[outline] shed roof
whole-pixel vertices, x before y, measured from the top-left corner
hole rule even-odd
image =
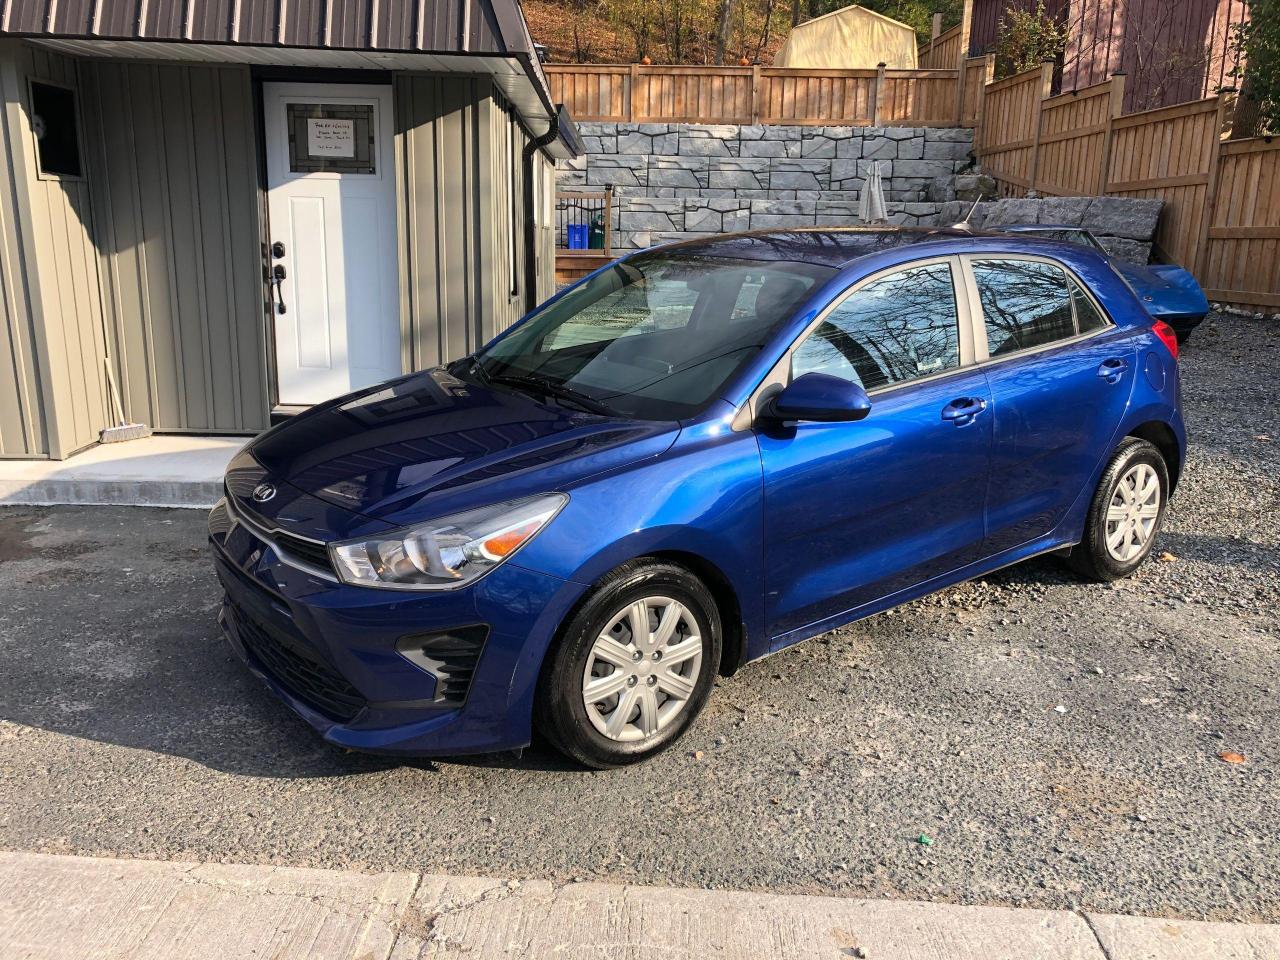
[[[494,68],[497,59],[517,62],[529,95],[503,88],[524,117],[554,127],[557,113],[518,0],[189,0],[7,0],[0,15],[0,36],[24,37],[79,55],[146,57],[183,60],[206,59],[226,62],[394,69],[459,70],[496,74],[513,72]]]

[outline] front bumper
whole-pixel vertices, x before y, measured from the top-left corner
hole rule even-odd
[[[210,544],[225,597],[218,619],[234,651],[265,684],[328,741],[349,749],[407,755],[477,753],[522,747],[530,741],[533,692],[543,656],[560,623],[583,587],[506,563],[470,587],[455,591],[411,594],[345,585],[293,561],[257,529],[219,504],[210,515]],[[483,640],[474,664],[466,664],[467,682],[459,684],[457,672],[449,683],[396,651],[397,643],[407,636],[456,633],[463,628]]]

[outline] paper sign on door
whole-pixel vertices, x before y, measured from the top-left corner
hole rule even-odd
[[[307,118],[307,146],[309,157],[320,157],[354,158],[355,154],[354,133],[354,121],[350,119],[325,119]]]

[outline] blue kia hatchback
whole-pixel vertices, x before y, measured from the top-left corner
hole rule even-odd
[[[1034,555],[1060,550],[1080,573],[1101,581],[1128,575],[1149,556],[1184,459],[1174,332],[1151,316],[1106,259],[1078,245],[952,230],[860,229],[741,234],[643,251],[609,265],[557,296],[473,355],[320,405],[253,440],[232,463],[209,525],[216,567],[227,594],[220,619],[235,650],[270,688],[332,743],[359,750],[425,755],[522,748],[536,729],[581,763],[602,768],[644,759],[678,739],[705,703],[716,675],[838,626]]]

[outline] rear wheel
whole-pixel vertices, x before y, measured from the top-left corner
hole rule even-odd
[[[705,704],[718,669],[721,649],[721,626],[716,604],[704,585],[682,567],[655,560],[629,562],[605,577],[566,626],[544,669],[537,694],[535,720],[539,729],[558,749],[587,766],[599,768],[616,767],[645,759],[665,749],[682,734]]]
[[[1131,575],[1150,555],[1162,524],[1170,486],[1167,466],[1159,449],[1147,441],[1131,437],[1122,442],[1103,474],[1089,510],[1083,541],[1072,549],[1068,562],[1079,574],[1101,581],[1114,580]]]

